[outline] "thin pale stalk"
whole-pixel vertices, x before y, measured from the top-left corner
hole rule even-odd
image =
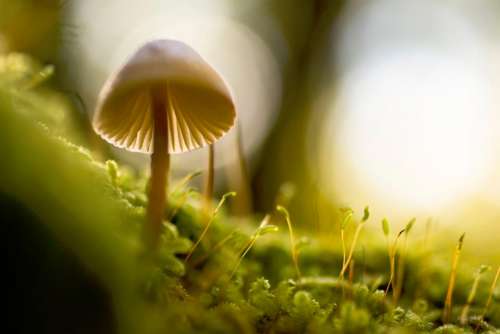
[[[355,232],[351,246],[348,257],[341,270],[339,277],[344,277],[345,272],[348,268],[349,262],[351,261],[356,244],[360,233],[363,227],[364,223],[360,223],[357,227]]]
[[[195,267],[206,260],[213,254],[218,250],[222,248],[234,235],[237,232],[233,231],[220,241],[208,252],[202,256],[196,259],[193,264],[193,267]]]
[[[193,246],[192,246],[185,259],[186,264],[187,263],[191,257],[195,250],[201,242],[207,233],[215,218],[218,212],[224,203],[227,197],[231,196],[235,196],[236,193],[232,192],[233,193],[228,193],[224,195],[213,212],[210,218],[198,239]]]
[[[341,234],[342,248],[343,254],[342,265],[342,269],[345,265],[346,261],[346,250],[345,237],[345,233],[344,229],[341,229]],[[338,277],[342,280],[344,277],[343,273],[340,273],[342,274]]]
[[[394,286],[394,303],[397,304],[401,295],[403,284],[404,284],[405,266],[407,247],[407,240],[408,238],[406,234],[405,235],[403,245],[400,255],[398,263],[398,269],[396,277],[396,283]]]
[[[471,305],[475,297],[479,283],[481,275],[477,274],[474,279],[472,286],[467,299],[466,303],[463,308],[461,314],[460,318],[460,322],[462,325],[466,325],[467,321],[468,313]]]
[[[297,276],[300,280],[301,274],[298,263],[298,255],[295,246],[295,240],[293,231],[290,219],[287,214],[286,220],[288,227],[291,246],[292,252],[292,258]]]
[[[404,231],[405,230],[401,230],[398,234],[395,239],[393,245],[389,248],[390,268],[390,278],[387,286],[385,292],[386,296],[391,286],[393,287],[393,299],[394,297],[394,287],[393,282],[395,275],[395,261],[397,250],[397,244],[400,237]]]
[[[392,253],[390,245],[389,239],[387,239],[387,247],[389,259],[390,269],[390,276],[389,281],[385,290],[385,293],[383,294],[387,295],[389,289],[392,281],[393,273],[393,266],[392,257]]]
[[[484,308],[481,318],[484,318],[486,315],[491,304],[493,299],[493,295],[500,275],[500,265],[496,272],[494,279],[490,288],[490,289],[487,301]]]
[[[461,251],[463,242],[464,234],[460,238],[455,250],[452,263],[452,267],[446,296],[444,308],[442,320],[445,324],[450,322],[451,315],[452,309],[452,300],[454,287],[456,279],[456,274]]]
[[[239,255],[238,260],[235,266],[230,275],[229,280],[231,280],[239,267],[243,259],[253,246],[255,243],[257,239],[257,236],[255,235],[253,236],[252,236],[250,240],[247,244],[240,256]]]

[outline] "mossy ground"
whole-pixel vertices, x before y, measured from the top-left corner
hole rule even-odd
[[[299,277],[293,263],[287,227],[282,215],[271,213],[269,224],[279,226],[278,232],[261,235],[237,267],[240,255],[255,233],[263,216],[236,218],[223,211],[218,213],[210,229],[187,263],[184,259],[206,224],[209,214],[204,211],[201,195],[187,183],[171,187],[160,246],[156,256],[146,254],[142,245],[142,227],[145,223],[147,177],[115,162],[98,162],[88,150],[72,143],[85,143],[74,127],[70,104],[65,96],[51,89],[38,85],[35,79],[40,72],[37,64],[19,54],[0,60],[0,132],[2,165],[0,191],[13,197],[51,229],[56,237],[77,255],[85,267],[95,274],[112,296],[117,331],[125,333],[440,333],[498,333],[500,325],[500,291],[496,288],[489,311],[481,318],[493,277],[492,270],[483,276],[465,324],[460,324],[458,319],[467,298],[476,269],[464,261],[460,263],[454,292],[451,322],[444,325],[441,320],[451,265],[450,253],[436,252],[431,243],[409,234],[405,257],[405,277],[400,300],[394,304],[391,290],[385,295],[389,277],[387,249],[382,237],[372,231],[364,231],[363,242],[355,251],[353,271],[342,280],[338,278],[343,256],[338,235],[321,236],[297,229]],[[348,230],[348,243],[352,234]]]

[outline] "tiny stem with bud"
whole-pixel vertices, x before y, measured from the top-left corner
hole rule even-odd
[[[405,266],[406,255],[407,249],[408,239],[408,235],[416,221],[416,218],[412,218],[408,223],[405,228],[404,238],[402,250],[400,256],[398,263],[398,269],[396,279],[396,283],[394,286],[394,302],[396,305],[401,295],[402,290],[404,282]]]
[[[462,325],[466,325],[467,321],[468,313],[471,305],[475,297],[479,283],[481,277],[483,273],[490,269],[490,267],[483,265],[477,270],[477,271],[474,276],[474,280],[467,299],[466,303],[463,308],[461,314],[460,318],[460,322]]]
[[[271,220],[271,215],[267,214],[264,218],[259,226],[252,236],[239,253],[238,259],[228,279],[231,280],[239,267],[243,259],[246,255],[251,249],[256,242],[259,237],[266,234],[278,231],[278,227],[274,225],[270,225],[269,223]]]
[[[487,301],[484,307],[483,311],[481,315],[481,319],[485,319],[484,318],[486,315],[492,302],[494,293],[500,274],[500,265],[497,269],[496,273],[491,285],[489,292]]]
[[[452,265],[449,282],[446,296],[443,314],[442,320],[444,324],[448,323],[450,322],[452,307],[452,301],[453,293],[458,265],[459,260],[463,244],[465,233],[460,237],[455,250],[453,258]]]
[[[342,278],[344,277],[345,273],[349,266],[349,264],[352,259],[354,251],[355,248],[361,231],[364,225],[369,218],[370,214],[369,209],[368,207],[365,207],[363,217],[361,221],[358,225],[356,229],[348,256],[340,272],[339,277]]]
[[[231,192],[224,194],[217,206],[213,212],[210,218],[195,244],[192,246],[187,255],[185,259],[186,264],[187,263],[191,257],[193,253],[204,237],[208,231],[221,207],[222,207],[227,198],[236,196],[236,192]]]
[[[284,215],[288,227],[290,239],[292,258],[294,265],[297,277],[299,280],[301,277],[301,273],[299,268],[297,250],[296,252],[296,247],[294,235],[292,226],[289,213],[285,207],[278,205],[277,210]]]

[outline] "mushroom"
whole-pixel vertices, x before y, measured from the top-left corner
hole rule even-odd
[[[225,83],[218,73],[196,52],[186,44],[173,40],[155,40],[145,44],[113,75],[109,77],[100,92],[93,121],[94,130],[104,139],[113,145],[134,152],[147,153],[151,155],[151,173],[147,212],[148,220],[144,230],[147,245],[154,249],[157,245],[165,211],[170,159],[170,154],[187,152],[209,145],[209,176],[213,174],[213,144],[232,128],[236,117],[233,99]],[[213,185],[213,180],[206,183]]]

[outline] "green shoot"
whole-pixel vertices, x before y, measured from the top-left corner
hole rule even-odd
[[[368,205],[364,208],[364,212],[363,217],[361,221],[358,225],[356,229],[348,256],[340,272],[339,277],[343,279],[345,272],[348,268],[354,252],[359,235],[364,225],[369,218],[370,214]]]
[[[456,278],[456,274],[461,251],[462,250],[463,242],[465,235],[465,233],[460,237],[455,250],[452,263],[452,267],[447,291],[444,308],[442,320],[444,324],[448,323],[450,322],[452,307],[452,301],[453,291],[455,283]]]
[[[298,263],[298,258],[293,230],[291,222],[289,213],[285,207],[278,205],[277,207],[277,211],[284,215],[286,222],[288,226],[290,239],[292,258],[294,265],[296,273],[298,279],[300,279],[301,275],[301,274]]]
[[[493,278],[492,284],[490,288],[488,298],[481,315],[481,321],[485,317],[492,302],[494,293],[500,274],[500,265],[497,269],[494,279]]]
[[[191,188],[184,192],[180,200],[172,209],[169,216],[169,221],[173,221],[172,220],[176,215],[180,209],[184,206],[188,199],[190,195],[195,194],[198,192],[194,189]]]
[[[343,217],[341,225],[341,238],[343,255],[342,262],[342,267],[344,267],[346,263],[347,257],[346,251],[345,236],[345,230],[347,226],[351,220],[354,212],[351,208],[341,208],[340,210],[344,217]],[[339,278],[343,280],[343,275]]]
[[[215,245],[206,253],[200,257],[196,259],[197,260],[193,263],[193,267],[195,267],[201,263],[202,263],[207,259],[213,254],[224,246],[227,242],[235,237],[235,235],[240,231],[237,229],[235,230],[234,230],[221,240]]]
[[[491,269],[491,267],[485,265],[481,265],[479,269],[476,272],[474,276],[474,280],[470,291],[465,305],[464,306],[462,310],[460,318],[460,322],[462,325],[466,325],[467,321],[468,313],[471,305],[475,297],[478,285],[482,274]]]
[[[201,175],[202,172],[200,171],[196,171],[187,175],[178,182],[173,188],[171,192],[171,194],[178,192],[188,184],[191,180],[200,175]]]
[[[231,280],[234,275],[239,267],[243,259],[253,246],[256,242],[259,237],[266,234],[276,232],[280,229],[274,225],[268,225],[271,220],[271,215],[267,214],[264,218],[261,223],[248,242],[243,248],[239,255],[238,260],[235,266],[230,275],[229,280]]]
[[[394,302],[396,305],[400,297],[404,282],[405,269],[406,251],[407,251],[408,235],[416,221],[416,219],[414,216],[408,223],[405,228],[404,238],[403,245],[399,260],[398,266],[398,270],[396,278],[396,283],[394,286]]]
[[[389,231],[388,227],[389,225],[387,219],[383,219],[384,234],[386,235],[388,247],[388,251],[390,266],[390,274],[389,281],[388,283],[384,294],[386,296],[391,286],[393,287],[393,299],[395,293],[393,283],[395,275],[395,260],[397,251],[397,247],[398,241],[401,236],[405,231],[405,229],[402,230],[397,234],[391,247],[389,244],[389,240],[388,237]]]
[[[386,239],[388,253],[389,257],[390,265],[390,272],[391,272],[390,276],[392,277],[392,263],[391,250],[389,238],[390,230],[390,225],[387,219],[385,218],[383,218],[381,222],[382,228],[382,230]],[[389,283],[385,291],[385,294],[386,296],[390,285],[390,283]]]
[[[187,263],[195,250],[202,240],[206,234],[209,228],[213,222],[217,214],[224,203],[228,197],[232,197],[236,196],[236,192],[231,192],[224,194],[217,206],[213,212],[210,218],[200,236],[194,245],[192,246],[185,259],[186,264]]]

